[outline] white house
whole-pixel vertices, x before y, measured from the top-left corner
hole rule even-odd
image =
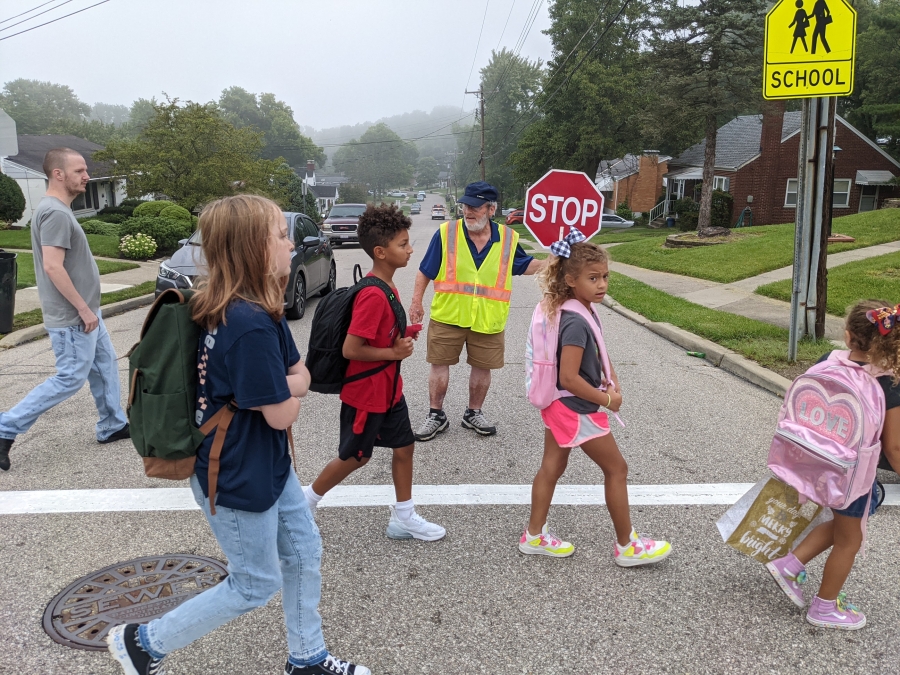
[[[301,172],[303,181],[316,199],[318,211],[323,214],[327,213],[336,202],[339,196],[339,184],[333,184],[326,185],[321,181],[317,181],[314,161],[308,161],[306,170]]]
[[[19,183],[26,200],[26,207],[22,218],[12,227],[22,227],[30,221],[33,210],[47,189],[48,182],[42,168],[44,157],[51,148],[68,147],[82,154],[86,161],[90,178],[86,192],[73,201],[72,208],[77,218],[94,215],[104,207],[118,205],[125,197],[125,179],[113,177],[107,166],[93,161],[94,151],[103,150],[102,146],[72,135],[52,135],[18,135],[18,154],[0,159],[0,169]]]

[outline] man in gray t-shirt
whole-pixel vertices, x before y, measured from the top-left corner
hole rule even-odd
[[[86,162],[80,154],[68,148],[54,148],[47,153],[43,166],[48,179],[48,189],[32,216],[32,246],[36,276],[44,323],[56,358],[57,373],[35,388],[19,403],[7,412],[0,412],[0,470],[10,469],[9,451],[16,437],[29,429],[41,414],[75,394],[88,382],[100,417],[96,427],[96,439],[103,444],[131,437],[120,399],[120,386],[116,354],[100,314],[100,284],[98,267],[91,254],[86,237],[70,207],[73,200],[85,192],[89,179]]]

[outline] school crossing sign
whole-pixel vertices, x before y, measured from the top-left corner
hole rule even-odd
[[[783,99],[840,96],[850,95],[853,90],[857,13],[847,0],[779,0],[766,15],[763,95],[765,99]]]

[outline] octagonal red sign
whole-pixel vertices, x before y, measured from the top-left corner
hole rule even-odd
[[[549,249],[551,244],[561,239],[569,230],[570,226],[577,227],[588,239],[600,231],[604,199],[602,194],[586,173],[554,169],[549,171],[540,179],[527,189],[523,220],[524,224],[544,248]]]

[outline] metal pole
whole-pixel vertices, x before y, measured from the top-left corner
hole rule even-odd
[[[797,360],[797,344],[802,331],[801,320],[805,316],[800,306],[800,298],[805,296],[808,267],[804,265],[804,261],[808,261],[808,257],[804,255],[804,245],[808,238],[805,236],[806,186],[808,181],[806,177],[810,111],[811,105],[810,99],[803,99],[802,104],[799,149],[797,170],[798,180],[796,201],[794,255],[789,335],[788,358],[791,363]]]
[[[822,233],[826,188],[825,181],[827,164],[830,160],[831,150],[828,146],[830,98],[814,98],[815,106],[815,175],[812,218],[812,226],[809,233],[810,245],[809,273],[805,307],[806,317],[806,335],[815,338],[817,295],[817,280],[822,240]]]

